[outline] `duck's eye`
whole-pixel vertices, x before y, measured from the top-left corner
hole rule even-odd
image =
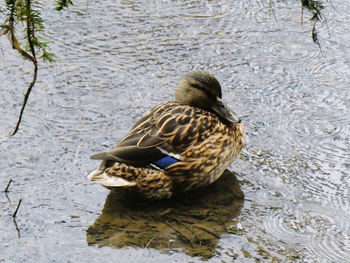
[[[200,84],[194,83],[189,84],[191,85],[191,87],[201,90],[203,90],[203,88]]]
[[[217,96],[209,89],[204,85],[203,85],[196,83],[191,83],[190,86],[194,88],[202,91],[206,94],[208,98],[213,99],[211,100],[215,101]]]

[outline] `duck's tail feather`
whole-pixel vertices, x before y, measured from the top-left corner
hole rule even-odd
[[[102,160],[106,159],[107,155],[107,152],[102,152],[104,153],[99,153],[91,156],[90,159]]]
[[[105,173],[105,172],[100,170],[96,170],[89,174],[88,177],[89,180],[94,181],[108,188],[123,187],[132,187],[136,186],[136,182],[130,182],[122,178],[114,176],[110,176]]]

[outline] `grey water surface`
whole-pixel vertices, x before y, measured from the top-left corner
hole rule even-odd
[[[62,12],[53,11],[54,1],[46,1],[41,7],[45,23],[44,39],[53,41],[50,51],[56,54],[56,64],[40,63],[38,79],[28,103],[20,130],[13,138],[9,135],[16,123],[24,93],[32,77],[32,65],[13,52],[4,35],[0,40],[0,190],[12,179],[8,194],[0,192],[0,262],[200,262],[205,260],[211,262],[350,262],[350,16],[348,0],[327,1],[324,13],[328,23],[317,25],[321,49],[312,42],[310,15],[304,12],[304,24],[300,24],[300,1],[239,0],[233,1],[163,1],[159,0],[141,1],[100,1],[74,0],[74,5]],[[147,217],[138,211],[127,220],[119,210],[110,211],[110,203],[116,202],[107,189],[88,181],[87,174],[98,167],[99,163],[88,158],[92,154],[109,149],[125,134],[142,114],[159,103],[173,99],[175,84],[184,73],[196,69],[208,70],[218,78],[223,88],[223,100],[238,113],[246,124],[249,140],[239,159],[229,168],[240,182],[240,190],[245,194],[242,201],[223,200],[219,211],[211,202],[171,209],[162,203],[160,218],[176,212],[178,217],[157,222],[149,217],[155,207],[146,203]],[[23,199],[14,223],[12,216],[19,199]],[[217,213],[217,217],[206,224],[206,219]],[[182,220],[189,213],[192,219]],[[132,237],[131,231],[141,234]]]

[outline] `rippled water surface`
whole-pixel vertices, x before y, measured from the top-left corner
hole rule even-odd
[[[350,53],[350,17],[347,0],[333,0],[324,10],[328,25],[317,25],[321,48],[312,42],[310,23],[307,14],[301,26],[299,1],[272,1],[276,22],[268,0],[246,1],[76,1],[69,10],[59,13],[52,11],[53,1],[42,6],[46,29],[45,38],[52,40],[51,49],[58,57],[55,64],[41,63],[37,82],[31,95],[19,133],[13,137],[8,136],[15,124],[25,90],[31,79],[31,66],[11,50],[5,38],[1,37],[0,84],[0,176],[0,188],[4,188],[12,178],[8,194],[0,193],[0,262],[93,262],[104,261],[133,262],[232,262],[234,258],[239,262],[350,262]],[[175,85],[183,73],[195,69],[202,69],[212,72],[222,83],[224,100],[239,113],[246,124],[249,140],[239,159],[230,168],[240,182],[240,187],[245,196],[243,202],[229,200],[220,206],[223,211],[212,205],[186,208],[194,219],[184,221],[185,212],[175,207],[177,217],[156,224],[153,218],[143,219],[139,212],[128,220],[117,210],[110,212],[111,197],[108,190],[87,180],[86,175],[99,165],[88,158],[91,154],[111,148],[143,113],[158,103],[172,99]],[[22,202],[14,224],[12,215],[20,198]],[[160,243],[161,234],[172,236],[167,245]],[[143,242],[137,243],[130,233],[140,233]],[[176,214],[164,206],[160,216]],[[213,218],[206,226],[206,219],[216,214],[222,219]],[[112,220],[117,229],[109,229]]]

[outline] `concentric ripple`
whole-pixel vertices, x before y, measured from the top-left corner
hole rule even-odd
[[[343,262],[345,263],[350,262],[350,241],[349,234],[344,236],[345,235],[338,235],[337,237],[327,234],[325,235],[321,235],[313,237],[314,241],[312,244],[307,245],[307,249],[312,253],[320,257],[323,262]]]
[[[317,56],[318,52],[319,51],[315,50],[310,51],[310,48],[307,47],[307,44],[300,42],[294,42],[286,46],[282,41],[280,42],[274,42],[268,43],[268,44],[265,48],[268,54],[273,57],[279,60],[286,62],[300,62],[313,57]]]
[[[348,262],[350,257],[349,243],[350,239],[347,234],[350,230],[350,223],[348,219],[349,215],[343,211],[333,207],[321,206],[315,203],[304,203],[288,207],[287,210],[280,210],[270,213],[264,220],[263,225],[265,230],[275,238],[280,241],[291,247],[299,246],[302,251],[311,258],[309,253],[325,262]]]

